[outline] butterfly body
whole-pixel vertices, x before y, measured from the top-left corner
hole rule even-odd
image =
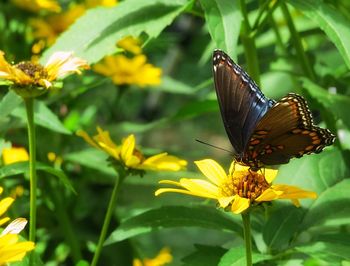
[[[215,50],[213,56],[213,65],[214,81],[220,109],[226,132],[233,147],[236,160],[240,163],[251,167],[256,170],[267,165],[287,164],[292,157],[300,157],[305,154],[318,153],[322,151],[325,146],[330,145],[334,142],[335,137],[329,130],[318,127],[313,124],[312,116],[310,111],[304,98],[294,93],[290,93],[277,102],[265,97],[257,85],[241,67],[234,63],[232,59],[222,51]]]

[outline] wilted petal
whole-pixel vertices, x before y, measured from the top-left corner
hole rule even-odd
[[[215,161],[211,159],[206,159],[199,161],[195,161],[195,163],[202,173],[211,181],[215,184],[218,185],[227,178],[227,175],[222,167]]]
[[[48,74],[48,80],[52,81],[63,76],[68,75],[66,74],[76,73],[80,74],[81,73],[80,68],[88,69],[89,67],[87,61],[84,60],[76,57],[74,57],[72,52],[55,52],[49,59],[46,65],[45,64],[45,68]]]
[[[23,230],[27,223],[27,220],[24,218],[17,218],[8,225],[3,231],[0,236],[2,236],[6,234],[18,234]]]

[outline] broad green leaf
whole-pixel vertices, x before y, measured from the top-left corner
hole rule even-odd
[[[84,150],[64,155],[64,160],[65,160],[77,163],[89,168],[97,170],[101,172],[112,176],[116,176],[116,173],[110,165],[109,165],[107,160],[108,156],[103,152],[99,150],[91,148]]]
[[[350,127],[350,118],[348,110],[350,105],[350,97],[345,95],[335,94],[330,93],[326,90],[314,83],[308,79],[302,77],[303,86],[313,98],[316,101],[323,105],[326,110],[330,112],[338,119],[342,119],[342,120],[349,129]]]
[[[37,162],[36,165],[37,170],[46,172],[57,177],[65,186],[67,188],[73,192],[76,193],[69,179],[63,171],[59,169],[57,169],[43,163]],[[29,163],[27,162],[20,162],[12,164],[11,164],[4,166],[0,168],[0,179],[3,178],[14,175],[22,174],[30,172],[29,171]]]
[[[350,187],[350,178],[341,181],[323,191],[310,207],[304,218],[300,228],[306,229],[314,226],[329,225],[336,225],[349,224],[350,220],[349,214],[350,212],[350,199],[349,195]]]
[[[288,206],[284,206],[279,209],[271,214],[268,219],[263,229],[263,237],[266,244],[269,250],[282,250],[288,247],[290,241],[294,235],[298,228],[303,215],[303,210],[292,205]]]
[[[327,35],[337,48],[341,54],[349,69],[350,67],[350,30],[349,32],[350,25],[350,21],[338,10],[320,0],[288,0],[288,2],[296,8],[304,13],[308,17],[316,22],[319,26]]]
[[[241,235],[241,229],[240,224],[228,215],[216,209],[200,206],[187,207],[179,206],[165,206],[160,208],[150,210],[133,217],[126,220],[115,230],[112,233],[106,241],[106,244],[110,244],[142,234],[150,232],[155,229],[167,228],[185,226],[195,226],[205,228],[215,229],[225,231],[234,231]]]
[[[195,101],[181,108],[173,118],[176,119],[189,119],[205,113],[213,112],[218,111],[218,105],[217,100],[205,100],[203,101]]]
[[[142,33],[146,33],[149,38],[155,38],[183,11],[192,3],[192,1],[180,0],[175,0],[171,1],[165,0],[155,0],[151,1],[137,0],[121,1],[116,7],[110,8],[96,8],[88,11],[81,17],[65,32],[61,35],[53,46],[46,52],[41,60],[41,63],[46,62],[49,56],[56,51],[74,51],[76,56],[80,57],[86,60],[91,64],[96,62],[103,58],[106,54],[111,54],[116,51],[116,42],[124,37],[129,35],[137,37]]]
[[[62,123],[58,118],[43,102],[37,101],[35,103],[34,110],[34,114],[35,124],[36,124],[56,132],[64,134],[71,134],[71,132],[66,129]],[[19,106],[21,107],[16,108],[11,114],[16,117],[20,118],[21,120],[26,121],[26,112],[24,106]]]
[[[196,250],[195,251],[184,258],[182,260],[185,264],[182,265],[185,266],[190,266],[188,265],[195,266],[208,266],[219,265],[220,258],[224,255],[227,250],[221,247],[216,246],[212,246],[202,245],[196,244],[195,246]]]
[[[318,242],[314,243],[310,243],[310,245],[301,246],[295,247],[295,249],[312,257],[323,260],[328,262],[332,265],[339,265],[338,263],[343,260],[350,260],[350,247],[348,243],[344,245],[345,244],[337,243],[321,242]]]
[[[215,43],[216,48],[224,50],[226,52],[235,59],[237,58],[238,37],[239,37],[242,18],[239,5],[240,1],[222,0],[213,1],[211,0],[199,0],[204,10],[205,16],[210,34]]]
[[[281,166],[277,177],[274,183],[283,183],[291,185],[295,185],[305,189],[317,192],[319,194],[326,190],[350,174],[347,168],[341,152],[334,148],[333,149],[329,147],[319,154],[306,155],[298,159],[293,159],[286,165]],[[301,200],[301,203],[308,201],[313,202],[309,200]]]
[[[160,85],[155,89],[158,90],[175,94],[181,94],[190,95],[194,93],[195,92],[194,88],[188,85],[174,79],[169,76],[164,76],[163,78],[162,76],[162,81]],[[149,89],[152,90],[153,88]]]
[[[0,114],[2,119],[4,117],[11,113],[14,109],[22,103],[23,99],[22,101],[21,97],[11,90],[1,99],[0,104]]]
[[[245,249],[243,245],[240,246],[231,248],[228,252],[225,253],[223,257],[222,257],[218,266],[238,266],[245,265],[246,263]],[[253,252],[252,257],[253,263],[257,263],[261,261],[266,260],[271,258],[271,256],[262,254],[256,253]]]

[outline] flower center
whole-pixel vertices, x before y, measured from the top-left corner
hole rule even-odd
[[[48,74],[44,67],[38,64],[28,61],[23,61],[14,66],[19,69],[34,80],[34,82],[39,83],[40,80],[42,79],[46,79],[48,76]]]
[[[264,175],[258,173],[253,171],[242,171],[238,172],[235,172],[231,177],[226,184],[223,184],[221,188],[223,194],[227,196],[238,195],[241,197],[250,199],[252,202],[263,193],[266,189],[270,187],[269,183],[265,179]]]

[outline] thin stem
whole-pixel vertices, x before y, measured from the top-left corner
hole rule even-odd
[[[246,265],[248,266],[252,266],[252,244],[251,239],[250,220],[250,214],[247,212],[241,215],[242,216],[244,235],[245,244],[246,256]]]
[[[258,61],[257,51],[254,39],[251,33],[251,27],[249,22],[248,15],[245,4],[245,0],[241,0],[240,3],[241,10],[243,17],[243,21],[241,35],[241,39],[244,49],[245,59],[246,57],[247,68],[248,72],[255,82],[259,85],[260,85],[260,73]]]
[[[24,100],[26,108],[27,118],[28,137],[29,147],[29,154],[30,152],[29,161],[29,166],[30,188],[30,210],[29,231],[29,240],[35,242],[36,228],[36,209],[37,187],[36,164],[36,138],[35,134],[34,113],[34,98],[25,98]],[[33,262],[33,251],[30,257],[30,266]]]
[[[69,245],[74,263],[75,264],[77,264],[82,258],[82,254],[81,254],[79,242],[75,234],[70,220],[66,210],[64,207],[64,204],[60,192],[57,188],[57,184],[56,180],[52,179],[50,179],[50,188],[53,201],[54,201],[56,214],[59,220],[59,225],[61,228],[62,232],[64,232],[64,236]]]
[[[304,72],[312,81],[316,81],[316,76],[310,62],[309,61],[303,47],[301,38],[299,34],[296,29],[288,8],[284,2],[281,2],[280,5],[281,8],[284,16],[286,20],[289,30],[291,34],[291,39],[293,43],[302,68]]]
[[[119,177],[117,178],[116,179],[115,183],[110,199],[102,228],[97,246],[96,250],[95,251],[93,259],[91,263],[91,266],[96,266],[98,262],[103,246],[107,233],[113,212],[115,210],[116,202],[117,197],[120,185],[122,181],[126,176],[126,173],[122,173],[125,175],[122,175],[119,171]]]

